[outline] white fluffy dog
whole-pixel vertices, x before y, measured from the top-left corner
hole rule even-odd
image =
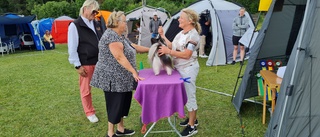
[[[156,43],[154,43],[150,48],[148,54],[148,59],[150,64],[151,64],[155,75],[158,75],[162,69],[165,69],[168,75],[171,75],[173,70],[173,64],[172,57],[168,54],[164,54],[160,56],[159,57],[158,51],[159,47],[163,45],[159,42]]]

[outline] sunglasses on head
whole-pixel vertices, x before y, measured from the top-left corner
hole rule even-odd
[[[100,13],[96,10],[93,10],[92,13],[93,14],[97,14]]]

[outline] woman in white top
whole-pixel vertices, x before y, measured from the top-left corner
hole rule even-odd
[[[179,22],[179,27],[183,29],[182,31],[177,34],[171,43],[165,36],[162,27],[159,27],[159,32],[160,36],[164,39],[168,47],[162,46],[159,50],[160,55],[165,54],[169,54],[173,57],[174,65],[182,77],[186,79],[186,82],[184,83],[187,94],[188,100],[186,105],[188,112],[189,118],[185,121],[180,123],[181,126],[187,126],[181,133],[182,136],[190,136],[195,134],[198,132],[196,127],[198,123],[196,116],[196,114],[198,107],[196,101],[196,78],[198,74],[199,70],[199,65],[197,59],[197,53],[196,49],[198,44],[199,46],[201,28],[198,22],[199,18],[198,14],[194,11],[190,9],[183,9],[180,16],[178,20]]]

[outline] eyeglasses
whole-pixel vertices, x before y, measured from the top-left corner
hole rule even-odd
[[[100,13],[96,10],[93,10],[91,14],[94,15],[94,14],[98,14]]]

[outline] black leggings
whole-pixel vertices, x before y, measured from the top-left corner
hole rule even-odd
[[[120,119],[124,117],[122,116],[128,116],[129,111],[130,109],[132,98],[132,91],[128,92],[107,92],[105,91],[106,108],[108,117],[108,121],[113,124],[117,124],[122,120]]]

